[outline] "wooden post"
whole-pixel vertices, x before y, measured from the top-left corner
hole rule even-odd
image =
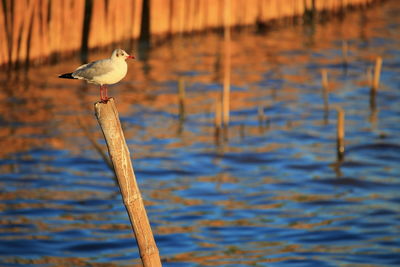
[[[219,143],[222,125],[222,110],[221,103],[217,98],[217,100],[215,103],[215,140],[218,145]]]
[[[178,82],[178,86],[179,102],[179,117],[182,122],[185,118],[185,82],[183,78],[180,78]]]
[[[324,120],[326,124],[328,123],[329,113],[329,87],[328,78],[328,74],[326,69],[322,69],[321,73],[322,79],[323,98],[324,102]]]
[[[377,90],[379,87],[380,80],[380,76],[382,64],[382,59],[379,55],[376,59],[371,89],[370,90],[370,107],[371,111],[370,122],[375,123],[377,118],[377,114],[376,101]]]
[[[223,123],[225,130],[228,127],[230,118],[230,90],[231,58],[231,32],[230,28],[231,20],[231,5],[230,0],[225,0],[224,3],[225,4],[224,9],[225,25],[224,30],[224,74],[223,91],[223,95],[222,99],[223,103]]]
[[[115,173],[117,177],[119,186],[126,209],[128,213],[133,230],[135,235],[143,265],[146,267],[155,267],[162,266],[160,261],[159,252],[155,242],[143,202],[136,180],[130,157],[130,155],[121,126],[118,113],[113,97],[106,103],[97,102],[94,106],[96,117],[104,135],[108,149],[109,154],[113,164]]]
[[[343,61],[343,65],[346,70],[348,66],[348,45],[347,41],[342,41],[342,49]]]
[[[338,161],[342,161],[344,157],[345,148],[344,144],[345,126],[345,114],[344,110],[341,107],[337,107],[337,157]]]
[[[373,67],[371,66],[370,65],[367,69],[367,74],[366,72],[367,77],[367,81],[368,85],[371,89],[372,91],[373,89],[372,90],[373,84],[373,76],[372,78]]]
[[[323,88],[325,91],[328,91],[329,87],[328,80],[328,74],[326,69],[322,69],[321,74],[322,78],[322,82]]]
[[[380,77],[382,63],[382,59],[379,55],[376,59],[375,64],[374,74],[373,81],[372,90],[376,91],[379,87]]]
[[[263,133],[264,125],[265,122],[266,124],[266,120],[264,111],[264,107],[261,105],[259,105],[258,108],[258,114],[259,128],[261,133]]]

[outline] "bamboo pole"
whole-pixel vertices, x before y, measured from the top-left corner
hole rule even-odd
[[[382,59],[379,55],[376,59],[375,64],[374,74],[373,81],[372,89],[375,91],[379,88],[380,76],[382,64]]]
[[[115,173],[117,177],[124,204],[128,213],[130,220],[136,239],[143,265],[146,267],[155,267],[162,266],[160,261],[159,252],[154,239],[150,225],[143,202],[136,180],[130,157],[129,151],[125,139],[121,126],[118,113],[113,97],[106,103],[97,102],[94,106],[96,117],[104,135],[107,145],[109,154],[113,164]]]
[[[345,114],[344,110],[340,107],[338,107],[336,108],[337,112],[337,157],[338,161],[342,161],[344,158],[345,147],[344,143],[345,129]]]

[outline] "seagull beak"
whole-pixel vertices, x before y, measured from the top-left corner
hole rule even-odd
[[[135,57],[131,55],[128,55],[127,59],[135,59]]]

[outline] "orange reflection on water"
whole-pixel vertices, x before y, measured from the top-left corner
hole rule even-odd
[[[213,114],[215,101],[221,94],[223,78],[223,36],[217,32],[186,37],[178,37],[160,44],[147,51],[132,50],[139,60],[129,62],[128,76],[119,84],[110,86],[109,93],[116,98],[116,102],[121,118],[125,119],[144,110],[168,114],[170,119],[151,120],[152,116],[143,111],[141,123],[123,121],[126,138],[141,144],[129,144],[134,159],[174,158],[171,151],[198,143],[205,144],[214,144]],[[334,20],[325,25],[298,25],[291,29],[279,28],[255,34],[253,27],[232,32],[231,55],[231,108],[233,112],[254,110],[254,114],[241,116],[252,116],[255,122],[259,106],[266,109],[265,116],[269,120],[268,107],[275,103],[283,102],[290,103],[293,110],[297,110],[302,92],[295,84],[321,86],[319,72],[305,67],[312,63],[318,66],[325,64],[341,64],[343,59],[339,51],[336,57],[315,56],[333,49],[340,51],[341,44],[333,45],[335,40],[349,40],[361,37],[367,42],[380,34],[373,31],[373,27],[381,27],[384,21],[368,21],[368,16],[375,16],[379,9],[370,9],[365,14],[355,13],[349,14],[344,21]],[[55,65],[31,69],[27,72],[0,73],[0,92],[0,158],[14,157],[15,154],[41,148],[67,151],[78,156],[93,149],[77,119],[83,122],[94,139],[100,142],[102,135],[94,118],[93,103],[99,99],[98,87],[83,82],[57,79],[57,75],[72,70],[81,63],[76,60],[68,60]],[[219,253],[200,251],[173,255],[164,260],[171,262],[192,262],[212,266],[241,263],[252,264],[302,259],[298,257],[285,257],[267,258],[266,253],[276,254],[304,250],[301,245],[275,242],[259,242],[246,251],[236,246],[218,248],[211,240],[201,239],[198,245],[204,249],[215,248]],[[277,211],[288,203],[324,202],[331,199],[332,195],[293,192],[289,190],[266,196],[268,202],[252,205],[242,199],[230,198],[211,202],[226,214],[242,210],[255,211]],[[56,193],[43,190],[20,190],[0,195],[1,200],[17,200],[21,195],[28,199],[47,200],[47,204],[23,203],[0,206],[0,210],[15,209],[65,208],[51,202],[72,199],[79,202],[91,197],[101,199],[113,199],[114,195],[99,191],[64,191],[61,187]],[[196,235],[203,227],[262,227],[269,218],[263,215],[233,220],[200,218],[204,213],[195,211],[189,215],[200,216],[195,223],[189,226],[176,225],[165,218],[158,218],[155,235],[183,233]],[[158,202],[168,202],[169,206],[194,208],[203,205],[208,200],[176,193],[189,190],[191,175],[183,173],[178,184],[169,185],[167,181],[154,185],[146,193],[151,200],[146,200],[146,206],[157,208]],[[120,229],[125,230],[130,229],[128,225],[106,223],[97,226],[90,221],[104,221],[101,214],[82,215],[76,214],[72,210],[62,215],[63,220],[70,221],[79,220],[81,224],[65,224],[61,226],[36,223],[35,227],[40,230],[64,231],[76,228],[109,230]],[[233,125],[229,132],[229,138],[261,136],[269,130],[293,131],[301,127],[310,114],[304,113],[282,124],[254,125]],[[177,90],[171,90],[182,76],[187,84],[185,107],[187,115],[207,114],[195,122],[202,123],[195,132],[185,126],[198,118],[180,122]],[[236,185],[240,183],[240,175],[232,175],[222,171],[217,175],[194,176],[197,183],[210,183],[220,194],[231,193],[221,184]],[[333,222],[327,219],[315,221],[310,220],[296,220],[290,224],[278,226],[283,228],[312,230],[329,225]],[[368,47],[357,50],[350,43],[348,60],[363,59],[371,60],[382,51],[378,48],[373,51]],[[85,260],[52,257],[35,260],[35,264],[50,263],[61,267],[68,260],[76,266],[85,266]],[[216,166],[220,165],[224,152],[241,153],[246,151],[245,147],[220,145],[213,161]],[[253,148],[252,153],[266,154],[280,149],[284,145],[272,141]],[[331,78],[330,91],[340,91],[346,84]],[[169,140],[160,152],[150,140]],[[278,178],[266,177],[256,183],[275,185]],[[18,169],[16,165],[4,164],[0,170],[8,173]],[[91,60],[109,57],[109,52],[91,55]],[[338,68],[329,73],[333,78],[345,70]],[[345,197],[346,202],[355,203],[365,199]],[[283,82],[279,86],[267,84],[273,79]],[[327,247],[315,246],[310,250],[327,251]],[[244,156],[238,160],[250,163],[255,160]],[[22,223],[29,220],[21,214],[18,221]],[[168,163],[161,163],[167,165],[157,167],[171,169]],[[63,167],[47,169],[57,172]],[[346,248],[342,247],[337,251],[346,253]],[[360,78],[359,84],[365,83],[366,78]],[[313,123],[317,125],[323,124],[322,119]],[[318,143],[308,150],[318,149]],[[291,65],[301,66],[290,70]],[[312,218],[312,212],[304,217]],[[286,215],[281,214],[275,217],[282,218]],[[100,263],[91,266],[106,266]],[[320,104],[322,110],[323,102],[322,96]],[[10,229],[19,233],[20,229]],[[12,222],[1,221],[6,225]],[[266,102],[264,96],[270,96]]]

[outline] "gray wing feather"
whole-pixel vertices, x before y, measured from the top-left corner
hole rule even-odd
[[[105,59],[97,61],[96,61],[86,64],[83,65],[79,67],[74,71],[72,75],[74,78],[78,78],[82,79],[91,80],[96,76],[100,76],[109,72],[113,69],[110,59]]]

